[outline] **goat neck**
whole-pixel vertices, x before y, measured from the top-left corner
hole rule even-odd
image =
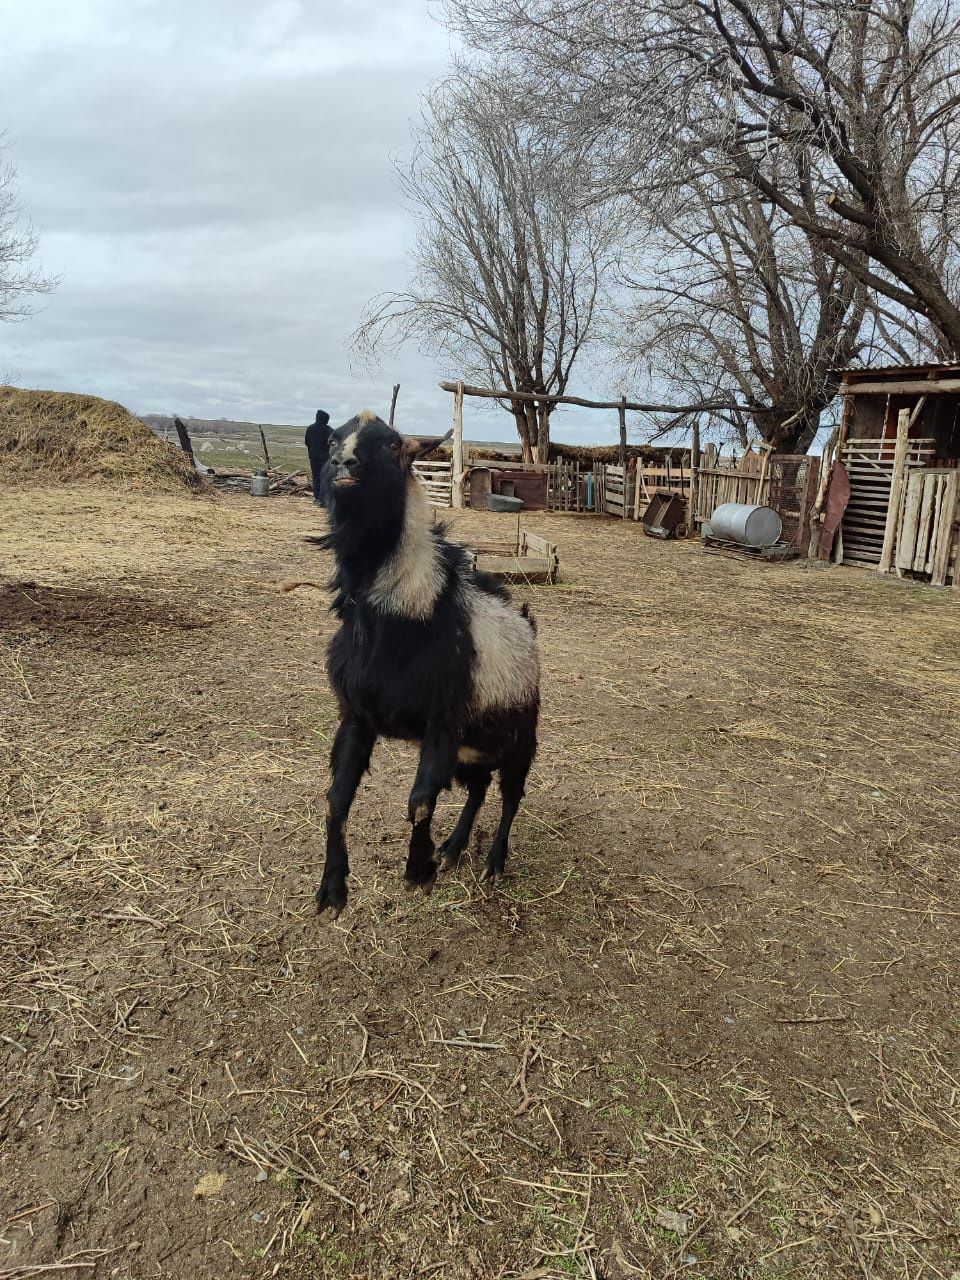
[[[338,591],[335,610],[363,599],[380,611],[421,621],[429,616],[444,586],[444,571],[439,547],[431,527],[431,520],[422,486],[412,474],[394,495],[380,494],[378,503],[333,502],[329,543],[338,563],[334,583]]]

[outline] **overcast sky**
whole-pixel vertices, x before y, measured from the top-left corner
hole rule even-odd
[[[338,423],[361,407],[386,408],[392,382],[401,381],[400,426],[410,430],[446,429],[453,399],[436,389],[438,379],[456,374],[409,349],[377,372],[351,367],[348,339],[369,297],[404,286],[411,225],[400,203],[391,160],[409,152],[409,127],[421,94],[448,66],[452,44],[424,0],[0,0],[0,119],[24,206],[40,235],[40,263],[61,282],[33,319],[0,330],[0,373],[13,372],[21,385],[90,392],[119,400],[133,410],[275,422],[307,422],[322,405]],[[466,431],[475,438],[510,438],[510,419],[471,408]],[[582,418],[556,419],[556,438],[575,438],[585,431]],[[594,418],[586,426],[590,439],[612,439],[613,426]]]

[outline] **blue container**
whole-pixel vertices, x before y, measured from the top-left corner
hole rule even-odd
[[[588,511],[594,511],[594,473],[591,471],[586,474],[586,507]]]

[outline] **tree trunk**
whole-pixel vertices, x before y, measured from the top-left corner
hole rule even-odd
[[[793,405],[775,405],[754,412],[755,428],[761,439],[777,453],[794,454],[805,454],[819,429],[822,409],[821,405],[805,406],[799,410]]]
[[[514,401],[512,410],[521,447],[521,452],[524,463],[531,463],[534,459],[534,453],[535,441],[531,440],[525,402]]]
[[[538,408],[538,426],[536,460],[541,463],[547,463],[549,454],[549,429],[551,406],[547,404],[540,404]]]

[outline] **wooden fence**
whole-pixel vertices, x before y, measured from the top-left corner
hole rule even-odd
[[[768,468],[768,454],[747,449],[739,458],[735,453],[727,457],[720,454],[716,446],[710,444],[705,448],[697,474],[697,492],[695,506],[695,519],[699,524],[708,521],[716,508],[726,503],[762,504]]]
[[[633,519],[639,520],[656,493],[675,493],[687,502],[689,498],[692,476],[689,454],[686,461],[673,462],[667,456],[662,463],[648,464],[638,459],[634,487],[634,498]]]
[[[893,480],[895,441],[887,439],[858,439],[845,444],[839,456],[850,478],[851,493],[839,531],[839,557],[843,563],[879,567],[883,549]],[[906,470],[925,468],[933,457],[935,444],[932,439],[909,440],[906,458]]]
[[[894,564],[899,575],[906,573],[928,577],[932,584],[942,586],[946,584],[953,552],[960,474],[955,468],[919,468],[908,471],[896,537]],[[957,581],[955,567],[952,580]]]
[[[781,541],[795,548],[800,556],[808,554],[810,539],[810,517],[815,500],[820,472],[820,460],[817,456],[777,454],[767,449],[758,450],[748,449],[741,455],[722,456],[715,446],[707,446],[697,473],[697,489],[694,520],[699,525],[708,522],[716,508],[726,503],[742,503],[771,506],[779,513],[783,525]]]
[[[695,527],[709,520],[717,506],[729,502],[771,505],[778,511],[783,522],[783,541],[795,547],[800,555],[808,554],[810,532],[809,517],[816,495],[820,459],[814,456],[773,454],[769,449],[747,449],[741,454],[721,455],[716,446],[707,446],[695,474],[688,454],[676,462],[668,458],[649,463],[637,458],[634,469],[600,463],[593,463],[593,509],[596,514],[640,521],[656,493],[672,493],[689,503],[693,484],[697,485],[694,506]],[[558,460],[548,464],[524,464],[520,462],[497,462],[488,464],[496,470],[546,472],[547,510],[578,513],[586,510],[586,479],[589,469],[577,461]],[[483,460],[477,459],[475,465],[484,466]]]
[[[567,461],[559,459],[547,466],[547,509],[553,511],[578,512],[584,509],[584,495],[582,485],[580,461]]]
[[[413,464],[413,471],[426,489],[428,502],[435,507],[452,507],[452,462],[430,462],[418,461]]]
[[[530,463],[474,458],[469,465],[475,468],[488,468],[492,471],[505,472],[513,471],[546,474],[546,510],[564,512],[580,512],[585,510],[585,473],[579,461],[556,460],[550,463]]]

